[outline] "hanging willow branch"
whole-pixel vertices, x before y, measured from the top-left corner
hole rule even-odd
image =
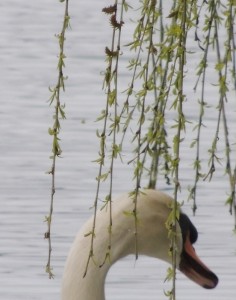
[[[111,16],[110,19],[110,23],[112,27],[112,40],[110,48],[109,47],[105,47],[107,66],[105,73],[103,87],[107,96],[105,110],[103,110],[97,120],[99,121],[103,121],[103,128],[100,134],[97,130],[97,135],[100,140],[100,144],[99,157],[96,161],[99,165],[98,175],[96,179],[97,181],[97,187],[94,204],[94,213],[93,226],[87,236],[91,236],[91,242],[89,254],[84,274],[85,277],[91,259],[93,259],[95,254],[93,249],[96,225],[96,219],[98,207],[98,202],[101,183],[109,179],[109,190],[104,200],[102,209],[108,209],[109,213],[109,224],[107,224],[109,238],[106,252],[104,255],[104,261],[99,263],[101,268],[107,261],[110,261],[112,226],[112,199],[113,187],[114,165],[114,161],[120,154],[120,147],[117,143],[116,138],[117,132],[119,131],[120,121],[117,110],[118,76],[120,51],[121,47],[120,40],[121,42],[121,29],[124,24],[123,17],[124,8],[127,8],[126,2],[123,0],[121,4],[121,9],[117,11],[117,5],[118,1],[116,0],[113,6],[103,8],[103,12]],[[110,150],[110,160],[108,169],[104,171],[106,159],[106,140],[108,136],[112,138]]]
[[[105,255],[104,263],[109,259],[111,247],[112,219],[112,192],[114,168],[114,160],[117,156],[121,156],[128,133],[132,132],[133,158],[127,162],[133,167],[134,187],[130,193],[134,204],[133,210],[127,214],[134,217],[134,227],[136,258],[138,257],[138,222],[137,199],[145,177],[148,178],[148,187],[153,188],[157,187],[160,176],[164,176],[166,183],[174,185],[174,197],[175,201],[166,224],[170,238],[170,254],[172,258],[172,267],[168,271],[167,278],[173,281],[172,289],[166,293],[171,299],[175,299],[175,279],[177,246],[176,241],[176,230],[179,213],[178,195],[180,191],[181,184],[179,172],[181,165],[181,149],[186,127],[191,120],[187,120],[184,113],[184,105],[188,100],[185,94],[185,75],[186,56],[192,57],[186,42],[191,29],[195,30],[195,41],[202,56],[197,69],[197,83],[193,87],[196,92],[200,85],[201,92],[200,97],[197,101],[199,105],[198,121],[196,126],[197,134],[191,145],[196,148],[195,160],[193,164],[195,173],[194,183],[190,191],[190,197],[193,201],[193,209],[194,215],[197,209],[196,198],[197,185],[200,179],[212,178],[216,164],[219,160],[217,150],[220,133],[220,126],[223,120],[226,148],[226,169],[231,185],[231,192],[228,201],[231,211],[235,201],[235,171],[232,166],[230,153],[232,145],[229,141],[226,106],[228,87],[226,81],[229,76],[229,61],[232,67],[231,76],[234,80],[235,87],[235,55],[231,55],[235,48],[234,29],[233,22],[235,14],[231,0],[224,7],[220,0],[202,1],[201,5],[197,0],[174,0],[170,13],[163,16],[163,7],[166,2],[153,0],[140,0],[139,16],[134,30],[133,39],[128,43],[130,60],[127,67],[130,73],[130,81],[120,100],[118,90],[118,63],[120,59],[121,33],[124,24],[123,19],[123,10],[129,7],[126,1],[117,1],[102,10],[108,17],[113,30],[111,46],[105,48],[107,63],[104,81],[104,86],[107,96],[106,106],[97,120],[103,121],[103,130],[97,133],[100,140],[100,148],[98,161],[99,169],[97,178],[98,182],[94,206],[95,210],[93,227],[90,233],[91,237],[91,249],[87,264],[94,255],[93,250],[93,240],[95,236],[96,224],[96,215],[100,188],[103,181],[109,180],[109,190],[103,204],[108,209],[110,216],[108,227],[110,238]],[[220,96],[217,108],[218,112],[215,131],[209,151],[209,170],[207,174],[203,174],[200,153],[205,112],[208,107],[206,95],[206,79],[208,75],[208,60],[209,52],[212,48],[216,52],[217,59],[216,69],[218,73],[218,83]],[[221,24],[222,18],[226,19],[227,39],[224,43],[226,50],[222,63],[220,51],[217,55],[217,48],[220,49],[217,29]],[[173,121],[168,119],[169,110],[175,116]],[[173,135],[172,142],[169,137],[170,130]],[[225,8],[222,16],[221,10]]]
[[[183,110],[183,104],[186,99],[184,92],[184,67],[186,63],[186,43],[188,28],[188,24],[190,23],[190,19],[188,19],[187,15],[191,15],[191,7],[187,1],[181,1],[174,7],[174,11],[170,15],[173,19],[172,23],[169,29],[169,33],[175,30],[175,37],[177,45],[176,51],[173,52],[174,59],[173,60],[175,66],[176,72],[173,79],[173,91],[176,96],[173,101],[172,106],[177,112],[177,118],[175,128],[177,129],[173,139],[173,157],[171,161],[171,172],[174,184],[174,201],[171,213],[166,224],[169,232],[170,242],[170,254],[172,258],[172,268],[168,268],[167,279],[172,281],[172,289],[165,293],[169,298],[175,300],[176,298],[176,270],[177,266],[176,259],[179,250],[177,246],[177,222],[179,219],[180,208],[178,202],[178,192],[180,191],[181,185],[179,178],[179,168],[181,159],[180,156],[180,148],[182,140],[181,136],[183,131],[185,131],[186,121]]]
[[[233,22],[233,15],[232,6],[227,8],[225,14],[227,17],[225,23],[227,31],[227,39],[224,44],[225,45],[224,49],[225,51],[223,60],[221,57],[219,39],[216,21],[215,22],[215,29],[217,57],[216,70],[218,71],[219,83],[219,92],[220,96],[218,108],[222,115],[224,132],[225,138],[225,144],[226,166],[226,172],[229,176],[230,190],[230,195],[227,200],[227,204],[229,204],[230,208],[230,212],[232,215],[233,211],[236,219],[235,191],[235,187],[236,183],[235,178],[235,171],[232,169],[230,156],[231,152],[231,147],[229,139],[227,119],[225,106],[228,101],[227,98],[227,92],[229,89],[227,82],[229,73],[228,68],[229,70],[229,64],[232,59],[231,57],[232,47],[234,45],[233,29],[231,25]],[[235,223],[235,230],[236,228],[236,221]]]
[[[205,88],[207,68],[207,61],[209,52],[209,48],[212,43],[211,34],[213,30],[212,25],[217,13],[216,5],[212,5],[212,1],[209,7],[210,15],[208,18],[208,22],[204,28],[204,32],[206,32],[206,37],[203,43],[205,48],[199,45],[199,48],[204,52],[203,57],[198,65],[198,69],[197,73],[198,77],[197,82],[194,87],[195,92],[200,79],[202,76],[201,85],[201,97],[199,101],[200,110],[199,111],[199,117],[198,122],[195,128],[197,131],[197,135],[196,139],[192,142],[191,147],[196,146],[196,157],[194,163],[195,175],[195,179],[194,184],[190,191],[189,199],[193,200],[192,210],[194,215],[195,215],[197,208],[196,200],[197,186],[199,180],[205,176],[201,172],[201,161],[200,157],[201,137],[201,130],[203,126],[203,120],[205,109],[207,105],[205,98]],[[197,14],[196,23],[195,40],[200,44],[200,40],[198,36],[198,24],[200,16],[203,6],[203,4],[201,5]]]
[[[196,146],[196,158],[194,163],[195,173],[195,181],[193,186],[190,190],[190,194],[189,198],[193,198],[193,213],[195,214],[197,208],[196,201],[196,192],[199,179],[202,178],[211,180],[216,170],[216,163],[220,163],[223,159],[218,157],[217,152],[217,145],[220,140],[220,126],[222,122],[223,124],[225,139],[226,168],[226,172],[229,176],[230,188],[230,195],[226,202],[230,205],[230,212],[232,213],[232,207],[235,206],[235,188],[234,173],[231,167],[231,160],[230,156],[231,148],[228,133],[228,129],[225,105],[227,102],[227,94],[229,90],[229,84],[230,80],[234,82],[234,89],[235,87],[235,47],[234,26],[235,10],[232,2],[228,1],[227,6],[219,1],[202,2],[197,17],[196,28],[197,28],[200,15],[205,6],[207,6],[207,12],[205,15],[205,23],[203,29],[205,36],[203,41],[200,40],[197,29],[195,34],[196,40],[203,46],[199,46],[204,53],[202,58],[199,64],[197,73],[198,79],[194,89],[196,91],[201,76],[201,97],[199,101],[200,106],[199,119],[197,126],[197,136],[190,147]],[[211,147],[208,151],[210,155],[209,164],[209,169],[206,175],[201,172],[200,143],[202,139],[200,134],[202,126],[203,126],[205,109],[208,108],[205,92],[206,78],[208,70],[208,59],[210,47],[216,54],[216,60],[215,69],[218,73],[218,83],[215,85],[219,87],[219,94],[220,96],[217,107],[218,111],[218,116],[216,124],[216,128]],[[224,15],[224,23],[226,31],[225,36],[224,34],[225,39],[223,43],[224,47],[222,47],[218,30],[221,26],[223,18]],[[221,51],[225,50],[225,52],[222,59]],[[231,64],[233,70],[229,70]],[[223,14],[219,15],[222,9]]]
[[[65,62],[64,61],[66,57],[64,51],[65,33],[69,26],[70,16],[69,18],[68,8],[69,0],[65,0],[65,7],[64,18],[61,32],[56,36],[58,39],[59,47],[58,66],[57,64],[58,72],[58,79],[55,87],[49,89],[51,93],[50,101],[50,105],[55,104],[55,113],[53,117],[54,120],[53,125],[48,131],[53,138],[52,147],[52,156],[50,157],[52,160],[52,165],[51,169],[48,173],[52,175],[51,190],[51,199],[50,204],[49,215],[44,218],[47,223],[48,229],[45,234],[45,238],[48,239],[48,259],[46,267],[46,271],[51,279],[55,275],[52,273],[51,258],[52,247],[51,236],[51,229],[53,209],[54,196],[56,191],[55,182],[56,158],[61,156],[62,151],[59,142],[59,135],[61,128],[60,123],[60,119],[65,119],[64,105],[62,105],[60,99],[61,90],[65,91],[65,86],[64,82],[66,78],[63,73],[63,70],[65,66]],[[63,0],[59,2],[64,2]]]

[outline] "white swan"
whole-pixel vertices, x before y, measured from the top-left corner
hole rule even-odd
[[[86,234],[91,231],[92,225],[92,219],[87,221],[78,234],[73,244],[67,259],[62,284],[62,300],[105,300],[104,289],[105,279],[108,271],[112,264],[121,258],[135,252],[134,231],[134,219],[123,212],[133,210],[133,200],[126,194],[113,202],[113,216],[112,239],[111,260],[99,267],[104,261],[104,257],[107,250],[108,240],[108,233],[109,215],[105,210],[99,211],[97,216],[96,235],[94,242],[94,254],[96,262],[90,261],[88,271],[85,277],[83,278],[90,248],[90,237],[85,237]],[[170,212],[170,204],[174,199],[159,191],[153,190],[146,190],[138,196],[138,252],[143,255],[158,258],[171,264],[171,258],[168,254],[169,244],[168,234],[165,223]],[[187,216],[181,213],[178,228],[178,244],[179,254],[177,258],[177,264],[179,269],[192,280],[206,288],[214,288],[218,282],[218,278],[198,258],[192,245],[197,239],[197,231]]]

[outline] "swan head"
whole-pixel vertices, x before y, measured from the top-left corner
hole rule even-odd
[[[153,190],[144,190],[144,192],[139,195],[138,204],[138,252],[141,254],[160,259],[172,264],[172,259],[169,253],[170,242],[169,235],[166,225],[167,220],[171,211],[171,207],[173,206],[173,199],[167,195],[159,191]],[[177,268],[190,279],[204,288],[211,289],[215,287],[218,283],[218,278],[200,259],[196,253],[193,244],[197,241],[198,235],[197,230],[188,217],[181,210],[177,226],[177,236],[176,245],[177,249],[176,262]],[[128,239],[131,243],[130,250],[134,244],[134,240],[127,238],[124,244],[130,244],[126,242]],[[125,245],[120,245],[123,250]],[[122,223],[125,224],[126,220],[124,219]],[[130,227],[134,226],[131,222]]]

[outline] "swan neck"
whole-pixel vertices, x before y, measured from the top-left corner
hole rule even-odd
[[[66,262],[62,284],[62,300],[105,300],[105,280],[110,267],[124,254],[111,250],[111,255],[106,255],[108,248],[108,241],[107,237],[108,233],[98,233],[94,241],[93,255],[90,259],[85,277],[86,265],[90,251],[90,246],[91,242],[90,237],[84,237],[85,228],[77,237],[72,247]],[[113,245],[112,249],[120,248],[114,245]]]

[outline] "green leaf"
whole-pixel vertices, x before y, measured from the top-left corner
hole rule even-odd
[[[51,136],[55,134],[55,133],[54,129],[50,128],[48,130],[49,135],[51,135]]]
[[[215,66],[215,68],[217,71],[221,71],[223,68],[225,64],[221,62],[218,62]]]

